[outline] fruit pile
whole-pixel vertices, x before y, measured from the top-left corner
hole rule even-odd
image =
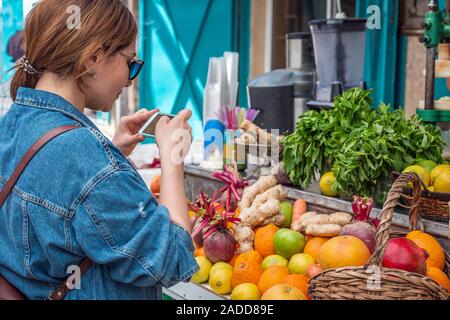
[[[374,221],[369,218],[371,201],[355,197],[355,202],[353,219],[344,225],[337,224],[342,222],[343,215],[334,215],[334,221],[329,222],[332,216],[309,212],[307,203],[300,199],[293,204],[283,200],[280,211],[284,218],[284,225],[266,224],[255,228],[252,249],[239,253],[239,245],[236,241],[233,257],[224,261],[210,261],[204,247],[198,247],[194,253],[200,268],[190,281],[197,283],[207,283],[214,292],[221,295],[229,295],[232,300],[308,300],[308,284],[310,279],[327,269],[351,266],[362,266],[366,264],[375,248],[375,230]],[[444,271],[445,263],[445,252],[437,240],[429,234],[419,231],[412,231],[407,236],[389,240],[384,256],[383,267],[399,269],[422,274],[432,279],[450,292],[450,281]],[[332,236],[312,236],[305,231],[301,232],[294,230],[293,226],[313,223],[318,226],[339,225],[339,232]],[[233,231],[234,225],[229,225],[229,229]]]
[[[423,182],[429,191],[433,192],[450,193],[450,165],[446,164],[442,164],[438,165],[434,162],[430,160],[422,160],[413,165],[406,167],[403,171],[403,173],[410,172],[416,173]]]

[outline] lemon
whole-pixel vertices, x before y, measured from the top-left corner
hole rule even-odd
[[[409,166],[403,170],[403,173],[416,173],[426,186],[429,186],[430,184],[430,175],[427,170],[422,167],[418,165],[411,165],[413,166]],[[407,186],[411,186],[409,182]]]
[[[434,189],[434,186],[430,186],[426,188],[428,189],[428,191],[432,192],[436,191]]]
[[[233,270],[233,266],[230,264],[223,262],[217,262],[211,267],[210,271],[210,275],[216,271],[217,270],[223,268],[227,268],[232,271]]]
[[[333,188],[333,183],[335,179],[334,173],[332,172],[328,172],[324,174],[323,174],[320,180],[320,189],[321,191],[324,195],[333,197],[338,195],[338,194]]]
[[[434,191],[437,192],[450,193],[450,172],[449,170],[445,170],[439,174],[436,178],[434,184]]]
[[[214,272],[210,274],[209,280],[209,284],[214,292],[218,294],[224,295],[230,293],[232,289],[232,285],[231,282],[233,271],[228,269],[229,268],[219,268],[214,271]]]
[[[261,294],[258,288],[255,284],[251,283],[242,283],[234,288],[231,294],[231,300],[260,300],[261,296]]]
[[[450,165],[444,164],[443,164],[436,166],[431,172],[430,176],[431,180],[431,184],[434,184],[435,180],[438,175],[444,171],[450,170]]]
[[[192,276],[191,281],[197,283],[202,283],[207,281],[209,277],[210,271],[212,265],[210,261],[206,259],[207,258],[203,256],[194,257],[196,261],[199,266],[199,270]]]
[[[275,265],[284,266],[288,267],[288,260],[285,258],[279,255],[272,255],[265,257],[262,263],[262,267],[264,270],[271,266]]]
[[[311,255],[304,253],[300,253],[291,257],[288,267],[290,272],[293,274],[299,274],[306,275],[307,273],[307,269],[309,265],[315,264],[315,260],[314,259]]]

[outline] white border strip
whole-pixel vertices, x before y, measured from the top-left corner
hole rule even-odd
[[[265,48],[264,57],[265,55],[264,68],[265,72],[268,72],[272,70],[272,59],[273,37],[273,0],[266,0],[266,14],[265,37]]]

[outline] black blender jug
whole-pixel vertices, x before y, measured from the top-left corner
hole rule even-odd
[[[365,33],[366,19],[345,19],[311,20],[309,24],[313,40],[314,52],[317,76],[314,93],[314,100],[308,102],[307,106],[311,109],[331,108],[333,104],[333,99],[344,91],[356,87],[367,88],[363,78],[366,34]]]

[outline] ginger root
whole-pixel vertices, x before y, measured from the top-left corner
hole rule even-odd
[[[245,188],[243,194],[240,205],[242,211],[250,207],[256,196],[275,186],[277,182],[276,178],[272,176],[262,176],[254,184],[250,186]]]
[[[259,144],[270,144],[272,140],[272,135],[268,133],[267,132],[248,120],[244,120],[240,127],[244,132],[253,136],[256,137]]]
[[[305,233],[308,235],[322,237],[333,237],[338,235],[342,228],[343,227],[337,224],[309,224],[306,228],[306,229]]]
[[[258,207],[255,211],[251,212],[243,224],[249,225],[251,227],[255,227],[259,225],[266,220],[280,213],[280,201],[277,199],[270,199],[263,204]]]
[[[259,206],[261,206],[269,200],[272,199],[276,199],[282,202],[285,198],[285,193],[282,186],[278,185],[274,187],[267,190],[261,194],[257,195],[254,200],[252,204],[249,208],[243,209],[240,217],[242,221],[247,221],[249,216],[251,216],[253,212],[257,211]]]
[[[235,238],[239,243],[239,252],[241,253],[245,252],[250,251],[253,249],[253,243],[255,235],[251,227],[239,224],[235,226]]]
[[[330,215],[326,214],[318,214],[315,212],[308,212],[303,215],[300,218],[296,223],[292,225],[292,229],[296,231],[304,233],[308,235],[319,236],[325,236],[325,234],[334,234],[330,236],[335,236],[339,234],[340,228],[351,222],[352,218],[351,214],[343,212],[337,212]],[[325,228],[321,228],[318,226],[324,226],[324,225],[329,227]],[[337,227],[335,226],[339,226],[339,231]]]
[[[251,207],[258,207],[265,203],[267,201],[271,199],[276,199],[280,201],[284,200],[286,195],[285,194],[283,187],[281,185],[277,185],[277,186],[271,188],[267,190],[263,193],[256,196]]]
[[[341,226],[344,226],[350,223],[353,218],[354,217],[350,214],[345,212],[337,212],[330,215],[328,223],[333,224],[337,224]]]
[[[282,186],[277,184],[276,178],[272,176],[264,176],[259,178],[257,182],[250,186],[245,188],[243,194],[240,204],[241,211],[240,216],[241,221],[235,228],[236,239],[239,243],[240,247],[239,251],[242,252],[252,250],[254,235],[253,228],[271,223],[281,226],[284,222],[284,216],[280,214],[280,201],[284,200],[286,195]]]
[[[294,223],[291,227],[291,229],[298,232],[303,232],[300,230],[305,230],[307,225],[308,220],[313,217],[317,215],[318,215],[317,212],[312,211],[304,213],[299,219],[298,219],[296,223]]]
[[[257,140],[256,137],[255,137],[249,133],[245,133],[240,136],[242,137],[236,138],[236,142],[239,143],[241,143],[247,145],[253,144],[257,144]]]
[[[269,224],[273,224],[280,227],[281,226],[284,224],[285,219],[284,215],[280,214],[275,215],[265,220],[261,223],[261,226],[264,226]]]

